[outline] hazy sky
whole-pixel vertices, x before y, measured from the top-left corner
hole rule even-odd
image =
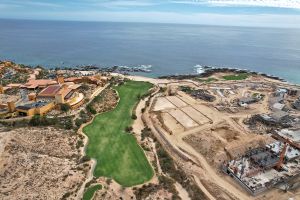
[[[291,27],[300,28],[300,0],[0,0],[0,18],[27,19],[75,20],[86,21],[113,21],[136,22],[151,22],[174,23],[201,24],[217,25],[258,26],[283,27]]]

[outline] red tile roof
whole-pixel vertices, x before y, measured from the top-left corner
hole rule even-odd
[[[38,97],[55,97],[56,94],[60,91],[61,87],[60,85],[53,85],[49,86],[43,90],[38,94]]]
[[[49,85],[52,85],[57,84],[57,81],[49,79],[38,79],[36,80],[30,80],[26,83],[23,86],[27,88],[45,87]]]

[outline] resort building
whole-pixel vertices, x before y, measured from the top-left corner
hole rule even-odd
[[[54,99],[56,94],[60,91],[61,87],[60,85],[53,85],[49,86],[42,90],[37,96],[37,100],[46,100],[46,101]]]
[[[48,79],[40,79],[36,80],[29,80],[28,82],[21,86],[21,88],[31,89],[44,88],[50,85],[54,85],[57,84],[57,81]]]
[[[19,116],[26,116],[43,115],[45,114],[54,108],[55,106],[54,102],[34,102],[32,103],[31,103],[20,106],[17,107],[16,110],[17,111]]]
[[[74,109],[78,107],[84,103],[84,95],[76,90],[82,85],[71,83],[72,82],[68,82],[61,85],[53,85],[49,86],[41,91],[36,97],[37,101],[49,102],[53,101],[56,104],[64,104],[64,103],[68,104]]]

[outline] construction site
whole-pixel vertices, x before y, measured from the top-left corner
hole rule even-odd
[[[210,194],[217,198],[229,199],[233,198],[248,199],[249,195],[258,199],[264,197],[279,199],[287,197],[299,197],[300,151],[300,112],[294,105],[298,102],[300,94],[299,86],[286,83],[257,75],[250,76],[245,80],[220,80],[224,74],[220,73],[212,75],[215,81],[203,83],[192,79],[173,81],[159,84],[161,89],[153,98],[149,114],[153,130],[157,132],[170,148],[172,153],[187,161],[192,163],[188,170],[197,177]],[[216,191],[223,194],[216,194]]]

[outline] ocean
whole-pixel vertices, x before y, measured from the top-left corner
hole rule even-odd
[[[0,61],[5,59],[29,65],[41,65],[47,67],[74,67],[80,65],[94,65],[103,67],[120,66],[128,66],[133,67],[145,65],[150,66],[152,71],[143,75],[152,77],[175,74],[193,74],[199,72],[200,66],[227,67],[245,69],[269,74],[281,77],[292,83],[300,83],[300,29],[259,28],[247,27],[230,27],[195,25],[167,24],[132,23],[92,22],[39,21],[21,20],[2,20],[0,22]]]

